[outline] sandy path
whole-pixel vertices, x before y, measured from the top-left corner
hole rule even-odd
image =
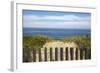
[[[43,44],[43,48],[46,47],[48,48],[53,47],[51,48],[59,47],[57,48],[64,47],[62,48],[69,47],[78,47],[76,46],[78,45],[73,42],[65,42],[57,41],[53,41],[51,42],[47,42],[44,46]]]

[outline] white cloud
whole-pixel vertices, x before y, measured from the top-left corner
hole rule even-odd
[[[79,16],[71,15],[57,16],[42,16],[28,15],[24,15],[23,17],[23,21],[24,27],[30,27],[45,28],[87,28],[85,29],[90,28],[91,25],[89,24],[91,24],[89,15],[88,17],[84,16],[83,17]]]

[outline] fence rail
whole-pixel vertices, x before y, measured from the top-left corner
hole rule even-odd
[[[60,48],[55,47],[57,48],[48,48],[44,47],[46,48],[40,48],[37,50],[36,48],[30,49],[28,48],[26,51],[24,47],[23,52],[23,62],[35,62],[50,61],[58,61],[73,60],[78,60],[91,59],[91,55],[90,57],[91,54],[87,52],[89,50],[86,48],[72,48],[74,47],[67,48],[69,47],[63,48],[62,47]]]

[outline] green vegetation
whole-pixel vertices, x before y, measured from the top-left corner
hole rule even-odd
[[[23,39],[23,48],[40,48],[47,42],[51,41],[53,39],[51,39],[46,36],[41,35],[37,35],[35,36],[24,36]]]
[[[45,43],[53,40],[57,40],[58,39],[54,39],[43,35],[38,35],[34,36],[23,36],[23,48],[41,48]],[[75,42],[80,48],[83,47],[81,48],[86,48],[91,49],[91,36],[87,35],[83,35],[85,36],[79,36],[65,37],[64,39],[60,39],[60,41],[65,42]]]
[[[63,39],[63,42],[75,42],[79,47],[80,48],[86,48],[91,49],[91,36],[87,35],[83,35],[85,36],[77,36],[67,37]]]

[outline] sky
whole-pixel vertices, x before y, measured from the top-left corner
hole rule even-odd
[[[65,12],[51,11],[47,11],[33,10],[23,10],[22,15],[23,13],[23,27],[25,28],[29,27],[27,28],[59,28],[70,29],[74,29],[72,28],[77,29],[90,29],[91,27],[91,14],[90,13],[86,13],[74,12]]]

